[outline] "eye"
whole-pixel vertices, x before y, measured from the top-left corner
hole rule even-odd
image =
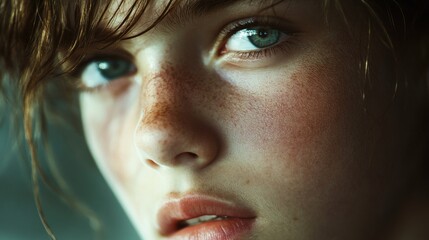
[[[284,33],[278,29],[267,27],[254,27],[242,29],[233,34],[227,41],[225,45],[226,51],[242,52],[258,50],[274,46],[282,42],[287,39],[289,35]]]
[[[84,87],[89,88],[94,88],[103,85],[105,85],[114,80],[129,76],[136,72],[136,67],[129,61],[125,59],[116,57],[107,58],[95,59],[89,62],[84,68],[81,73],[81,80]]]

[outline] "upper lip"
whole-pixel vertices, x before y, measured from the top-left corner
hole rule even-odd
[[[210,215],[225,216],[231,218],[246,218],[248,219],[255,218],[255,214],[249,209],[237,206],[234,203],[206,195],[200,195],[192,194],[194,195],[189,195],[179,198],[172,198],[167,200],[158,211],[157,217],[157,221],[159,228],[159,234],[167,236],[179,230],[178,228],[179,222],[206,215]]]

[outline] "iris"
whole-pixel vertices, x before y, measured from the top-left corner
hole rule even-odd
[[[247,36],[249,40],[255,47],[260,48],[265,48],[271,46],[275,44],[279,41],[281,34],[280,30],[272,29],[257,28],[255,29],[249,29],[247,34],[249,35]]]

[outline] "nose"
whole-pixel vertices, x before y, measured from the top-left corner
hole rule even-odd
[[[218,154],[219,148],[219,143],[214,130],[198,110],[198,104],[192,99],[195,93],[185,87],[186,81],[177,80],[177,76],[163,75],[164,77],[156,77],[150,80],[143,89],[142,107],[141,116],[135,131],[135,141],[137,149],[143,161],[149,166],[156,169],[160,167],[186,167],[194,169],[201,169],[209,165],[214,161]]]

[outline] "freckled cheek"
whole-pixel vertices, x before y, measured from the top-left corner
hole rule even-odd
[[[311,164],[316,161],[315,156],[322,158],[329,158],[330,151],[332,151],[332,142],[338,142],[338,139],[344,137],[353,127],[348,115],[352,114],[356,106],[347,96],[350,91],[350,87],[341,83],[343,76],[339,75],[333,71],[329,72],[326,67],[303,65],[292,72],[276,74],[274,78],[266,79],[269,87],[261,88],[260,92],[255,92],[249,97],[249,101],[244,101],[240,109],[245,109],[237,114],[236,133],[240,137],[239,141],[252,149],[260,149],[262,145],[264,154],[270,154],[269,159],[284,159],[287,165],[296,159],[300,160],[299,164]],[[263,78],[257,81],[265,81]]]

